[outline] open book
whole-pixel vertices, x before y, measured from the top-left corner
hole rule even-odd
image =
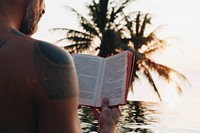
[[[105,58],[100,57],[92,55],[82,54],[72,54],[72,56],[74,60],[77,73],[78,77],[79,87],[80,88],[79,93],[79,105],[82,105],[100,107],[101,105],[102,99],[106,97],[107,98],[109,99],[109,106],[126,104],[127,96],[129,88],[131,84],[132,70],[133,68],[134,56],[131,52],[127,51],[125,51],[118,54]]]

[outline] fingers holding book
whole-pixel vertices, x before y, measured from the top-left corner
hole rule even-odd
[[[109,107],[109,100],[106,98],[105,97],[102,101],[101,108],[90,107],[91,111],[98,120],[99,125],[98,128],[98,132],[106,132],[113,131],[111,132],[115,131],[118,123],[118,121],[121,115],[121,111],[119,107],[120,106],[115,106]]]

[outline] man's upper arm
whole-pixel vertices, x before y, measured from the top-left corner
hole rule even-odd
[[[39,132],[50,132],[48,133],[55,132],[60,133],[69,132],[80,131],[80,126],[79,120],[77,115],[78,95],[78,83],[74,65],[73,61],[70,55],[65,51],[51,44],[41,41],[36,45],[33,57],[35,66],[39,81],[41,85],[42,90],[41,91],[43,95],[42,101],[38,101],[39,127]]]
[[[34,54],[34,62],[35,66],[38,76],[38,78],[49,99],[59,99],[68,98],[72,97],[77,96],[78,92],[77,79],[73,61],[70,55],[65,51],[51,44],[44,42],[40,42],[36,47]]]

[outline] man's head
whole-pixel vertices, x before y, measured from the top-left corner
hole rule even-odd
[[[36,32],[38,25],[38,23],[40,19],[45,12],[45,9],[44,0],[27,0],[27,2],[24,12],[20,27],[19,31],[27,35],[31,35]]]

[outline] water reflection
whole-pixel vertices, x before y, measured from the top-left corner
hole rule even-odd
[[[149,102],[147,106],[147,104],[143,102],[129,102],[127,105],[122,107],[123,116],[121,117],[120,122],[118,127],[118,131],[121,133],[122,132],[133,132],[148,133],[152,133],[152,132],[148,125],[151,125],[152,123],[156,123],[159,121],[154,117],[151,115],[157,113],[156,110],[154,110],[147,107],[151,104]]]
[[[79,110],[78,114],[81,122],[81,126],[84,133],[89,133],[93,131],[97,131],[98,122],[93,115],[88,107],[83,107],[80,109]]]
[[[154,115],[159,113],[154,109],[152,108],[154,105],[154,103],[147,103],[149,104],[142,102],[128,102],[128,104],[124,106],[122,106],[122,112],[123,114],[121,118],[120,119],[117,130],[118,133],[138,132],[141,133],[152,133],[153,131],[151,130],[152,124],[156,123],[160,122],[159,121]],[[89,108],[85,107],[79,110],[80,121],[81,119],[81,125],[84,133],[95,132],[97,131],[97,126],[98,124],[94,117],[90,112]]]

